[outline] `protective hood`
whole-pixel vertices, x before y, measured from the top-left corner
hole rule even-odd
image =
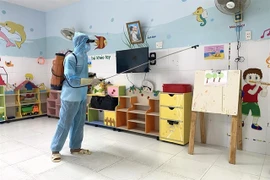
[[[90,44],[85,42],[90,39],[89,38],[87,35],[79,32],[75,32],[73,39],[74,51],[77,54],[87,53],[90,49]]]

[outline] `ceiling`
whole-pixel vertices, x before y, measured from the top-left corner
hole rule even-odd
[[[79,2],[81,0],[1,0],[10,3],[15,4],[29,8],[41,11],[45,11],[44,12],[52,10],[58,8],[71,4],[75,2]]]

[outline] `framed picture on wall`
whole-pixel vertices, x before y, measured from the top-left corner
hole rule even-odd
[[[136,44],[143,43],[144,41],[142,34],[141,26],[140,25],[140,21],[136,21],[132,22],[126,23],[127,29],[129,36],[129,37],[131,44]]]

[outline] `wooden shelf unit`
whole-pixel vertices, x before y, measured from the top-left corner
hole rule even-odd
[[[49,97],[47,99],[47,115],[50,117],[59,117],[60,107],[61,107],[60,100],[61,91],[57,90],[50,90],[49,95]]]
[[[5,94],[5,86],[0,86],[0,121],[6,121],[17,120],[27,118],[37,117],[39,116],[46,115],[47,111],[46,98],[47,100],[48,92],[46,91],[42,91],[41,92],[39,88],[33,88],[33,90],[17,90],[13,92],[12,93],[8,92],[10,94]],[[31,97],[30,99],[28,98]]]
[[[152,98],[150,97],[152,93],[150,93],[142,97],[142,95],[137,93],[136,94],[132,94],[127,91],[120,90],[121,86],[109,86],[108,90],[108,94],[111,95],[112,88],[115,92],[112,97],[114,98],[118,98],[118,104],[115,109],[116,110],[111,111],[93,108],[89,105],[88,112],[88,124],[99,126],[104,126],[115,127],[113,128],[129,131],[138,133],[145,134],[157,137],[159,136],[159,97]],[[87,96],[102,96],[99,94],[90,94]]]

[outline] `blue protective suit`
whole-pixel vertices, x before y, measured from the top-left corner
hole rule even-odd
[[[60,152],[66,140],[68,134],[70,131],[70,143],[69,145],[70,149],[80,149],[83,138],[83,128],[86,118],[86,107],[87,91],[87,87],[73,88],[74,87],[78,87],[81,85],[81,78],[88,78],[88,58],[87,53],[90,49],[90,44],[85,42],[90,38],[88,36],[82,33],[76,32],[73,39],[74,48],[74,52],[77,57],[77,65],[74,55],[71,54],[66,57],[64,61],[64,72],[66,79],[63,84],[61,95],[61,99],[60,118],[58,122],[57,129],[52,141],[51,146],[51,152]],[[69,84],[66,82],[68,80]],[[72,85],[73,87],[69,86]]]

